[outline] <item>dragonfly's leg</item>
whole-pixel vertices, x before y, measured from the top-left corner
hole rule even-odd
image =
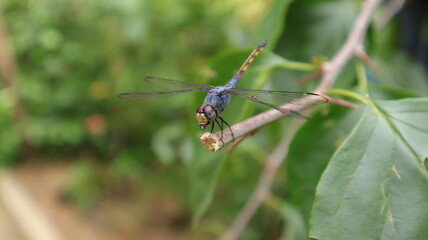
[[[221,138],[223,138],[223,121],[220,121],[219,123],[218,119],[215,119],[215,122],[218,124],[221,131]],[[219,119],[221,120],[220,116]]]
[[[211,123],[212,127],[211,125],[211,131],[209,132],[213,133],[214,128],[215,124],[214,122]]]
[[[231,129],[230,125],[221,117],[218,118],[220,119],[222,123],[225,123],[228,127],[232,136],[233,141],[235,141],[235,139],[233,131]]]
[[[223,139],[223,121],[221,117],[218,118],[221,120],[221,125],[219,122],[216,117],[215,121],[219,126],[221,132],[221,136],[220,138],[223,144],[224,144]]]

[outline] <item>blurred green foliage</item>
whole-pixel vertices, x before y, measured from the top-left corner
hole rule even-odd
[[[100,173],[91,161],[77,161],[65,192],[67,197],[82,209],[90,209],[107,191],[101,190],[125,181],[134,182],[140,190],[150,184],[153,168],[168,169],[156,172],[165,180],[162,185],[181,193],[189,210],[193,212],[194,226],[201,224],[200,231],[206,231],[216,236],[222,232],[247,200],[255,185],[265,160],[287,129],[289,120],[273,123],[242,143],[230,154],[212,153],[203,148],[198,139],[200,133],[193,115],[195,109],[204,99],[203,93],[147,102],[121,101],[114,96],[119,92],[143,91],[149,88],[142,82],[145,75],[219,85],[226,83],[261,39],[269,39],[268,47],[255,61],[239,83],[239,87],[310,91],[316,85],[316,81],[300,86],[295,85],[295,80],[316,69],[318,59],[331,58],[340,48],[353,24],[360,5],[359,1],[324,0],[314,1],[289,1],[281,0],[244,2],[235,0],[212,1],[128,0],[87,1],[77,0],[31,0],[25,1],[3,0],[0,5],[8,32],[18,70],[13,88],[0,85],[0,165],[6,165],[44,155],[80,159],[94,159],[107,168]],[[319,106],[312,120],[301,130],[292,144],[285,171],[280,173],[272,190],[278,199],[269,203],[274,206],[262,208],[244,233],[243,239],[275,239],[280,236],[284,239],[306,239],[311,208],[315,197],[315,188],[332,155],[347,137],[361,115],[361,110],[349,110],[337,107]],[[381,74],[373,73],[369,68],[365,70],[371,96],[383,99],[426,96],[428,92],[427,74],[422,66],[400,51],[397,39],[398,28],[395,21],[382,30],[370,29],[366,43],[368,52],[382,70]],[[234,98],[223,117],[232,124],[265,109]],[[354,60],[341,73],[336,86],[358,93],[364,93]]]
[[[96,170],[96,168],[93,164],[83,161],[81,161],[73,166],[70,172],[73,178],[69,178],[61,197],[63,201],[73,203],[80,211],[85,212],[91,209],[96,203],[102,193],[101,191],[102,187],[102,182],[100,177]]]
[[[131,107],[126,111],[118,111],[132,104],[119,102],[115,97],[117,92],[142,89],[142,77],[147,74],[192,80],[219,46],[227,46],[220,41],[225,38],[219,28],[221,23],[215,18],[216,10],[207,15],[208,5],[200,1],[191,1],[186,3],[165,1],[64,1],[60,3],[53,1],[2,1],[2,7],[7,28],[19,68],[19,77],[15,80],[25,117],[17,123],[21,137],[37,150],[55,152],[60,149],[73,149],[89,148],[107,158],[112,158],[123,150],[122,136],[126,136],[128,148],[144,148],[143,152],[149,152],[150,145],[148,139],[164,124],[160,121],[150,121],[159,117],[166,119],[173,117],[177,121],[186,121],[179,116],[182,108],[177,110],[177,106],[183,106],[183,100],[175,105],[162,103],[147,104]],[[8,144],[2,142],[1,162],[4,163],[20,154],[20,143],[7,136],[7,132],[3,137],[13,140]],[[96,133],[90,131],[100,125],[90,117],[96,114],[106,124]],[[159,108],[160,104],[165,112],[171,112],[167,117],[158,111],[150,111]],[[2,123],[3,127],[10,125],[12,120]],[[16,106],[4,106],[11,109]]]

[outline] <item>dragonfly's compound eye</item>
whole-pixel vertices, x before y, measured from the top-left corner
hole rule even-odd
[[[204,106],[203,106],[201,110],[202,110],[202,112],[209,122],[210,122],[215,119],[217,118],[217,112],[214,107],[213,107],[210,105],[206,105]]]
[[[196,111],[196,118],[199,124],[200,129],[202,129],[202,130],[206,128],[206,126],[210,125],[213,120],[217,117],[217,114],[215,110],[212,106],[208,105],[204,105],[199,107],[198,107]]]
[[[209,105],[206,105],[202,107],[203,114],[204,113],[210,113],[214,111],[213,107]]]

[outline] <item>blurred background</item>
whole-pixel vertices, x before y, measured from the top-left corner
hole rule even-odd
[[[268,45],[239,83],[239,87],[311,91],[318,81],[299,85],[294,81],[316,70],[320,63],[334,54],[343,43],[360,7],[360,1],[223,0],[219,1],[121,0],[88,1],[76,0],[1,0],[0,5],[0,171],[0,224],[9,239],[29,239],[23,231],[22,224],[8,210],[14,195],[12,189],[22,189],[22,194],[32,201],[63,239],[216,239],[223,233],[247,199],[255,185],[264,162],[281,138],[289,123],[288,119],[273,123],[246,140],[230,153],[207,151],[199,141],[200,132],[193,111],[203,102],[204,94],[191,94],[150,101],[127,101],[116,98],[117,93],[149,90],[142,79],[146,75],[221,86],[231,78],[254,47],[264,39],[268,39]],[[380,67],[388,70],[380,77],[372,78],[373,84],[386,83],[397,88],[405,86],[413,95],[426,95],[428,91],[426,77],[426,26],[423,14],[416,15],[407,13],[378,29],[369,29],[368,52]],[[291,166],[280,173],[274,188],[282,200],[275,200],[260,210],[245,230],[243,239],[302,239],[305,232],[315,184],[328,161],[328,152],[319,165]],[[231,125],[266,109],[234,98],[223,116]],[[338,87],[353,89],[356,85],[356,74],[352,66],[341,74]],[[312,185],[290,186],[307,172],[303,167],[316,168],[311,176]],[[313,119],[326,119],[329,109],[339,115],[346,110],[320,105]],[[294,150],[297,156],[308,147],[296,144]],[[284,233],[284,229],[297,233],[292,236]],[[421,11],[422,6],[407,11]]]

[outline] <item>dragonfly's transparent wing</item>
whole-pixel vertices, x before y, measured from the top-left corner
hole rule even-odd
[[[206,92],[213,88],[213,86],[188,82],[160,78],[152,77],[145,77],[144,80],[149,83],[159,86],[166,89],[170,89],[172,91],[157,91],[139,92],[135,92],[121,93],[116,96],[124,99],[142,100],[158,98],[165,97],[173,96],[178,94],[192,92]]]
[[[313,103],[314,101],[320,103],[325,103],[329,101],[327,97],[321,95],[316,93],[301,92],[285,91],[263,90],[250,89],[236,88],[226,90],[229,94],[254,100],[258,100],[269,104],[278,106],[289,103],[300,105],[305,105],[309,102]]]
[[[206,90],[204,89],[184,89],[182,90],[169,91],[153,92],[133,92],[121,93],[117,95],[118,98],[136,100],[145,100],[172,96],[183,93],[196,92],[206,92]]]
[[[213,86],[204,84],[201,84],[183,81],[174,80],[147,76],[143,79],[148,83],[153,84],[160,87],[171,90],[178,90],[199,89],[204,89],[207,91],[213,88]]]
[[[302,92],[284,91],[262,90],[247,89],[237,88],[233,88],[226,91],[228,94],[237,96],[268,106],[277,110],[281,112],[287,113],[299,118],[307,119],[308,118],[295,111],[287,109],[281,108],[278,106],[290,103],[290,104],[303,105],[316,103],[320,104],[329,102],[328,98],[319,94],[313,93]]]

